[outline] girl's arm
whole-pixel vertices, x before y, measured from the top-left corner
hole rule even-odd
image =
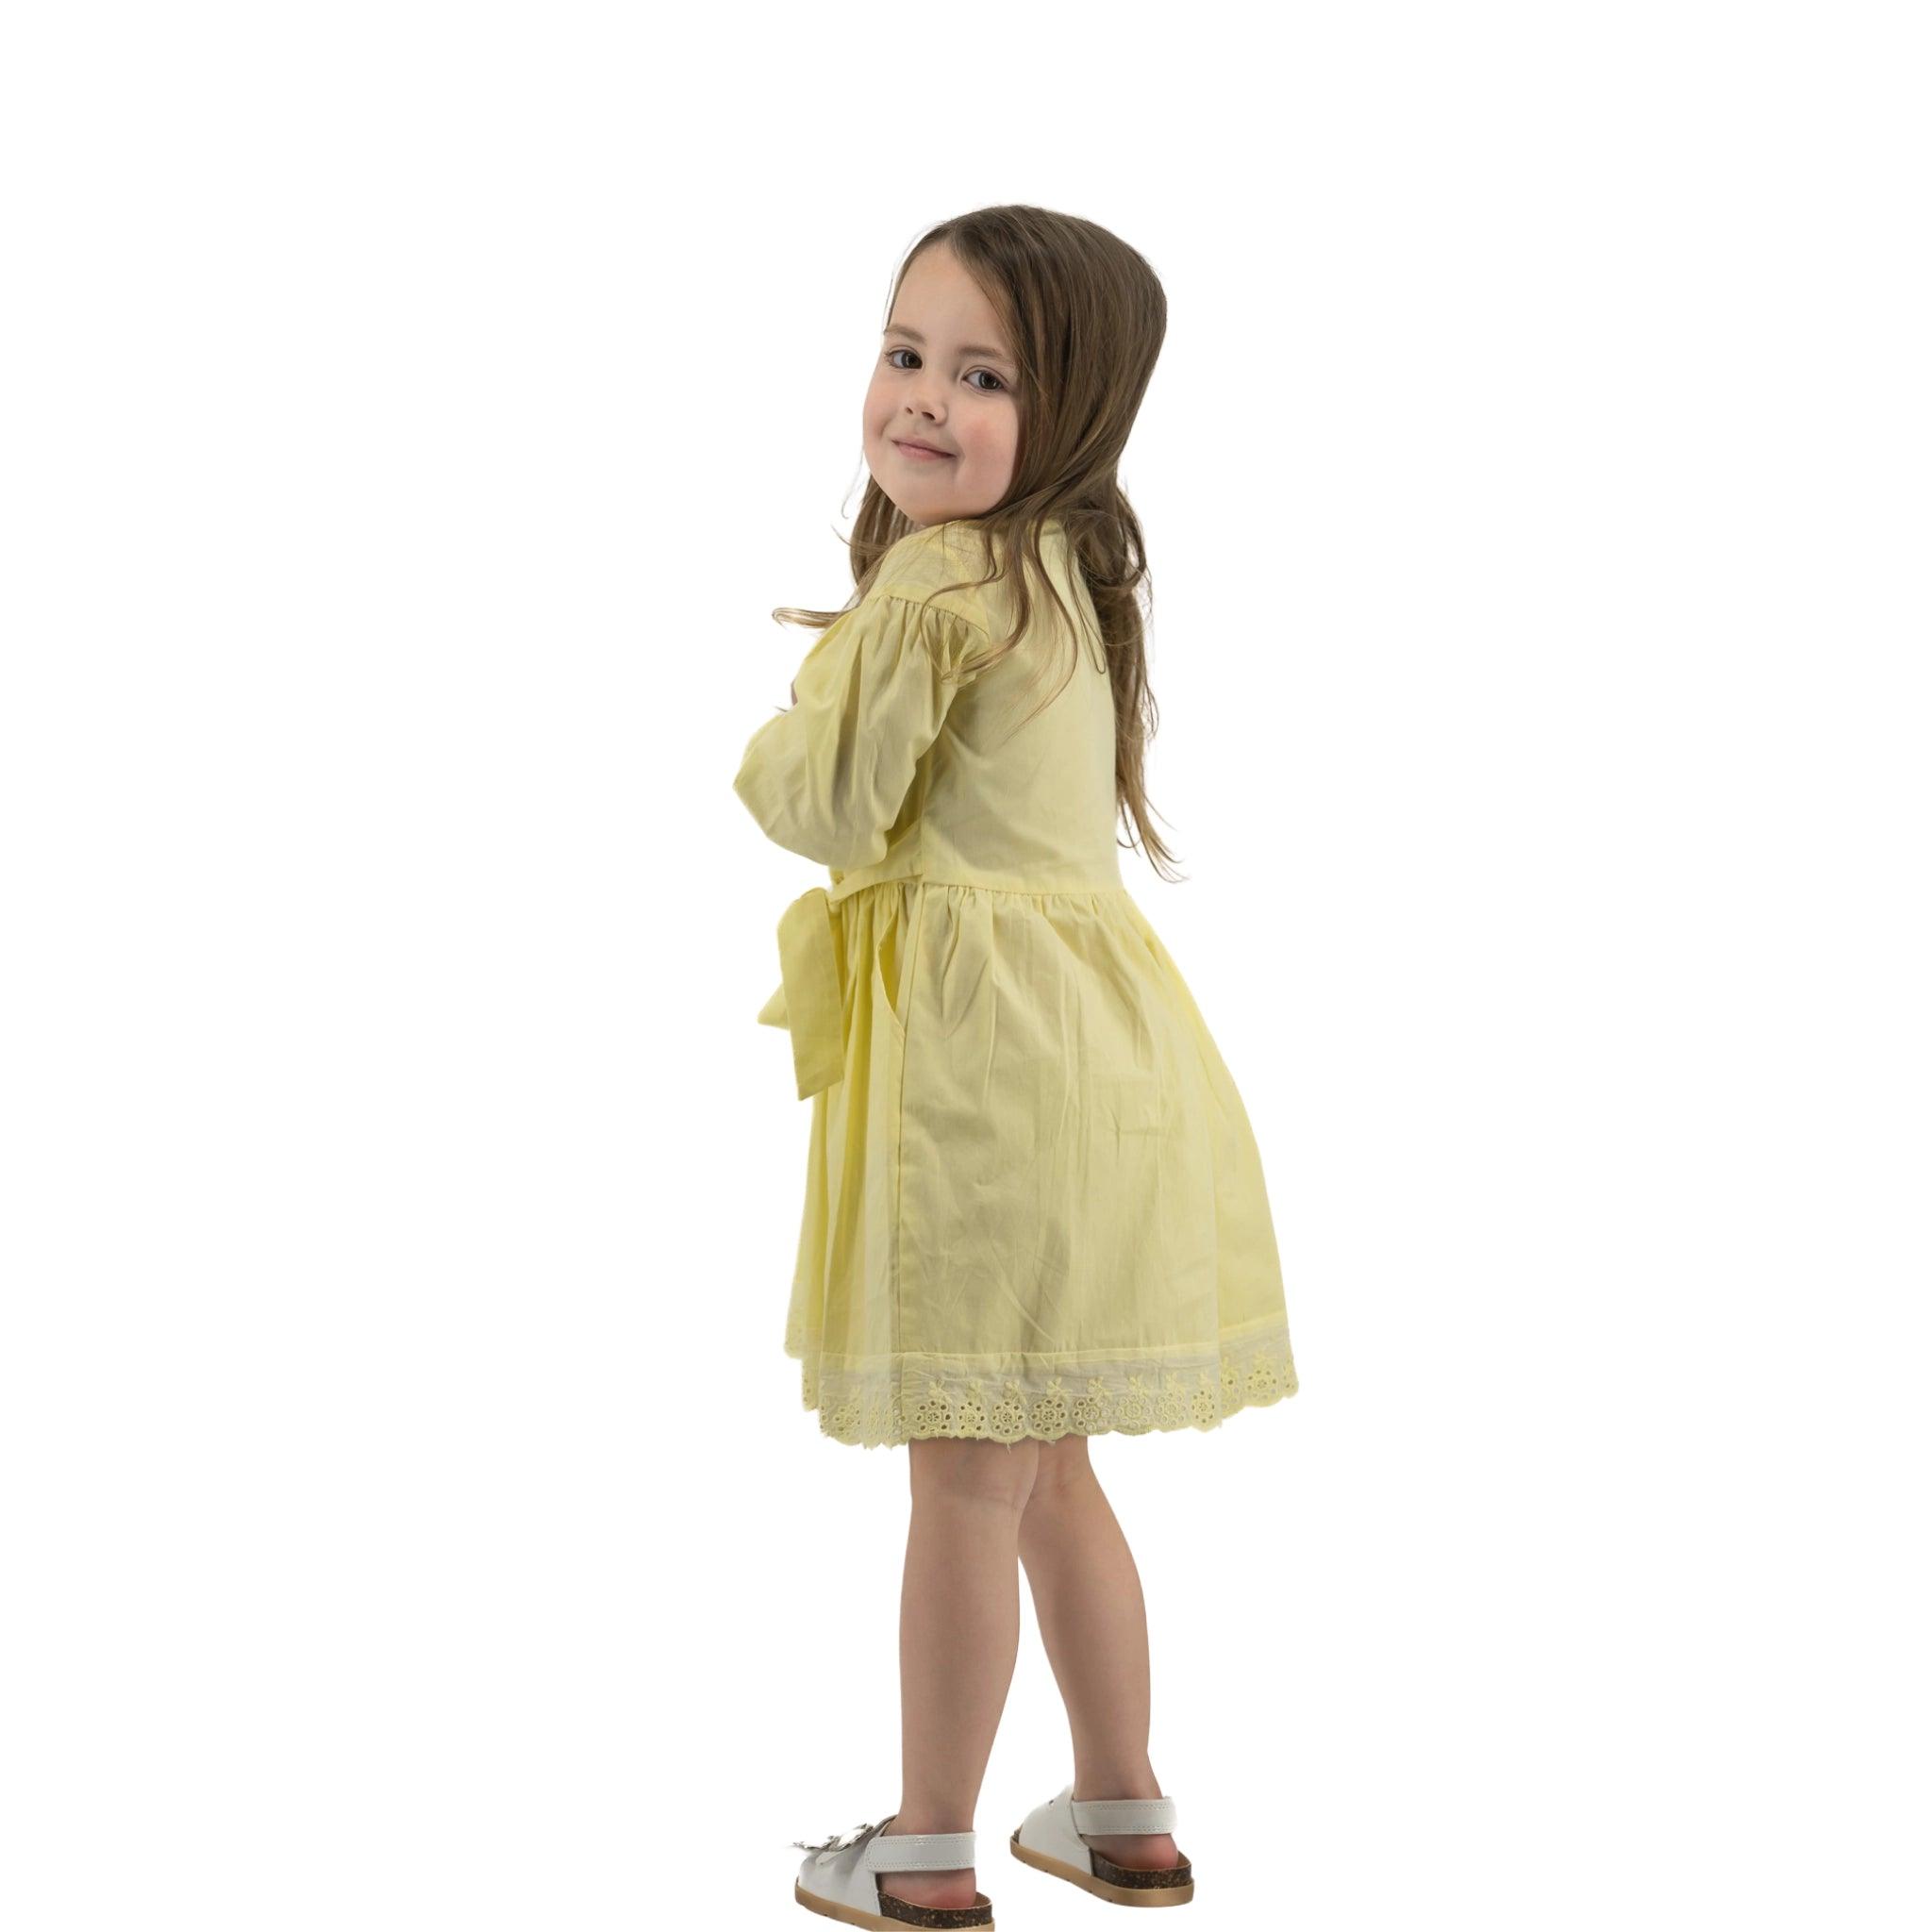
[[[977,624],[941,608],[923,609],[917,598],[877,591],[827,627],[794,675],[792,708],[766,721],[746,745],[733,788],[769,838],[787,849],[840,871],[852,871],[881,858],[912,784],[918,761],[938,736],[958,684],[942,679],[942,672],[958,672],[985,637]]]

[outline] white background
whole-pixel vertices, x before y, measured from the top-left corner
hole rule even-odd
[[[1101,1439],[1092,1453],[1139,1557],[1154,1640],[1154,1753],[1209,1925],[1585,1927],[1925,1924],[1928,1030],[1928,71],[1904,6],[1660,6],[721,12],[386,6],[12,7],[0,38],[0,1202],[1,1917],[10,1928],[608,1927],[797,1924],[791,1847],[879,1817],[898,1801],[896,1640],[908,1459],[822,1440],[781,1346],[809,1118],[759,1005],[776,983],[775,916],[817,874],[758,837],[729,780],[810,641],[768,612],[843,601],[863,389],[895,266],[927,225],[983,203],[1026,200],[1105,223],[1162,275],[1172,326],[1124,472],[1155,566],[1153,797],[1189,882],[1123,864],[1208,1016],[1250,1109],[1275,1206],[1302,1392],[1211,1434]],[[980,1801],[980,1878],[1007,1932],[1099,1917],[1006,1856],[1011,1824],[1072,1774],[1063,1721],[1024,1591],[1022,1657]]]

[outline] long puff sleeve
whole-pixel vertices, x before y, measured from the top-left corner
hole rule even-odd
[[[923,609],[919,597],[876,591],[824,630],[795,674],[796,704],[761,725],[746,745],[733,789],[769,838],[787,849],[843,873],[880,860],[911,788],[919,759],[937,739],[952,701],[971,672],[970,657],[985,637],[976,624],[938,605]]]

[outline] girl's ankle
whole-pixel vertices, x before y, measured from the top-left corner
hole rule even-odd
[[[1135,1773],[1120,1774],[1104,1770],[1091,1774],[1076,1769],[1072,1795],[1074,1802],[1082,1803],[1104,1799],[1153,1799],[1164,1795],[1151,1769]]]
[[[882,1836],[950,1833],[971,1830],[974,1828],[970,1820],[962,1824],[935,1822],[931,1820],[922,1820],[913,1812],[895,1813],[882,1830]]]

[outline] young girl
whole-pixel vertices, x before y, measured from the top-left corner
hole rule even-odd
[[[1124,808],[1154,859],[1171,857],[1149,826],[1141,775],[1149,696],[1138,587],[1146,574],[1140,527],[1115,474],[1165,332],[1164,291],[1141,256],[1092,223],[1027,206],[980,209],[924,234],[900,269],[862,414],[869,483],[850,542],[856,593],[841,612],[778,611],[822,630],[782,710],[748,741],[734,789],[769,838],[829,870],[779,921],[780,983],[758,1019],[789,1029],[798,1096],[812,1100],[807,1193],[785,1341],[823,1434],[849,1445],[908,1444],[912,1504],[901,1612],[902,1803],[884,1822],[806,1846],[793,1894],[808,1909],[857,1926],[991,1926],[991,1905],[976,1885],[974,1813],[1018,1649],[1020,1563],[1072,1726],[1074,1777],[1008,1840],[1023,1863],[1126,1906],[1186,1903],[1193,1879],[1148,1756],[1149,1660],[1139,1573],[1088,1457],[1090,1437],[1208,1428],[1297,1391],[1277,1252],[1260,1162],[1241,1098],[1179,972],[1121,879],[1116,821]]]

